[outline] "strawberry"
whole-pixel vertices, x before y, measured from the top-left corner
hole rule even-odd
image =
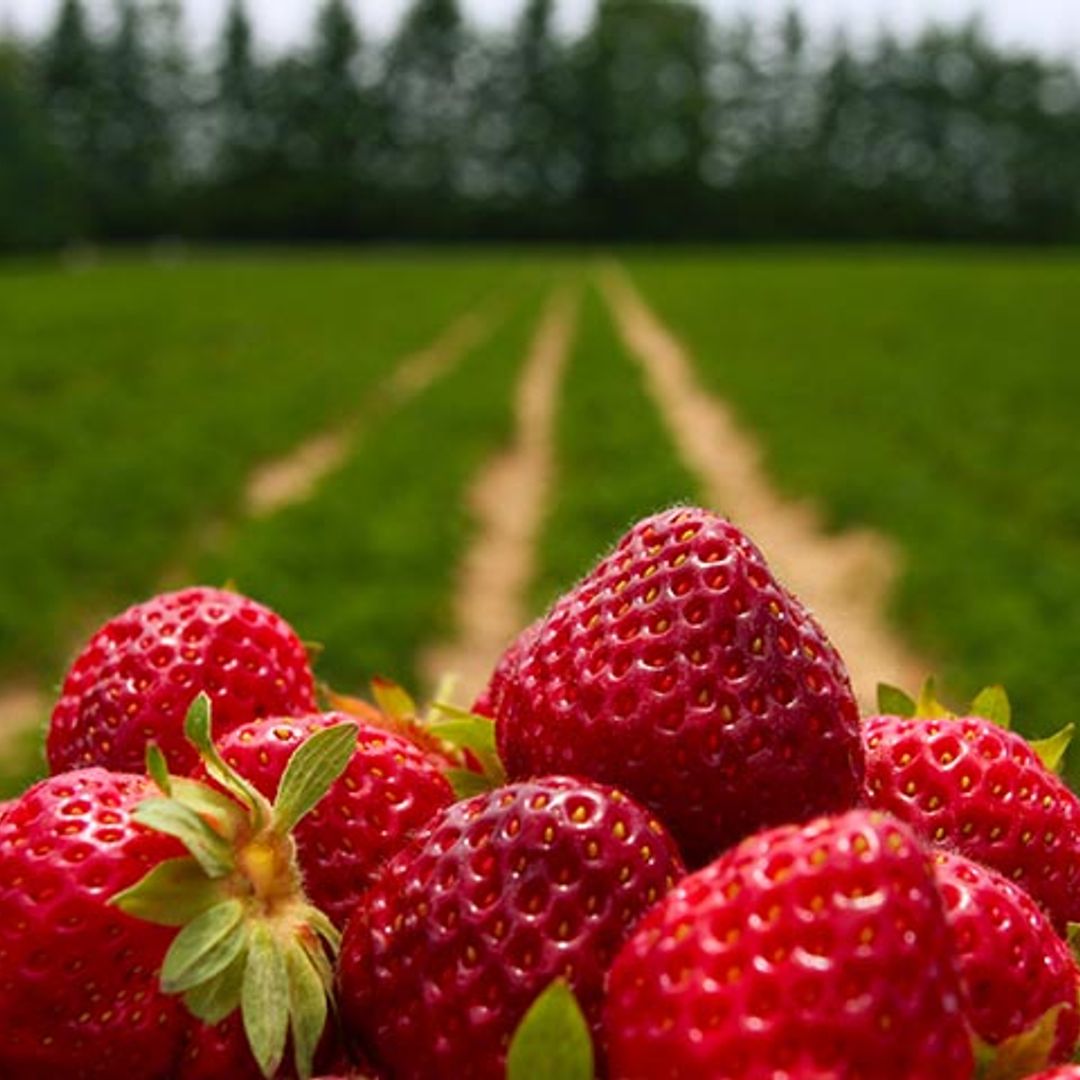
[[[850,808],[858,799],[863,772],[857,708],[843,663],[809,612],[774,579],[760,552],[736,526],[705,510],[677,508],[639,522],[600,565],[552,608],[510,676],[496,719],[499,750],[512,780],[559,770],[619,787],[646,804],[670,827],[689,863],[697,865],[761,827]]]
[[[927,855],[909,828],[882,815],[859,810],[805,824],[783,826],[751,837],[678,885],[641,923],[612,966],[605,1017],[612,1080],[714,1077],[726,1080],[771,1080],[782,1077],[829,1077],[838,1080],[921,1080],[970,1077],[973,1067],[972,1046],[962,1014],[959,983],[949,953],[948,928]]]
[[[1027,1080],[1080,1080],[1080,1065],[1071,1064],[1061,1066],[1030,1076]]]
[[[932,699],[932,689],[925,691],[918,706],[906,699],[895,707],[917,709],[923,716],[879,715],[868,718],[863,726],[867,760],[866,797],[868,803],[909,823],[920,835],[988,866],[1025,888],[1041,905],[1061,933],[1068,922],[1080,920],[1080,857],[1075,840],[1080,826],[1080,801],[1040,757],[1037,748],[1007,729],[1008,707],[1000,690],[979,696],[982,702],[996,701],[993,720],[978,715],[950,716]]]
[[[503,787],[450,806],[431,820],[409,847],[389,862],[348,923],[339,964],[340,1005],[346,1029],[398,1080],[423,1077],[502,1078],[509,1038],[535,998],[558,977],[566,978],[577,994],[586,1017],[597,1025],[606,969],[640,915],[665,892],[682,872],[679,854],[663,827],[643,808],[616,790],[565,777],[550,777]]]
[[[974,1033],[992,1048],[1021,1038],[1045,1041],[1045,1045],[1032,1045],[1033,1067],[1068,1061],[1080,1032],[1078,1002],[1080,975],[1070,950],[1029,895],[997,873],[960,855],[939,851],[933,854],[935,876],[951,932],[953,957],[960,977],[966,1016]],[[1047,1027],[1044,1038],[1040,1026]]]
[[[296,827],[295,836],[305,889],[311,901],[341,927],[372,880],[377,868],[404,845],[414,832],[437,811],[453,801],[453,793],[436,760],[403,737],[367,723],[358,723],[358,746],[347,767],[318,806]],[[315,732],[351,719],[342,713],[331,712],[287,720],[265,719],[238,726],[218,740],[219,751],[228,764],[272,800],[288,761],[295,749]]]
[[[200,690],[212,698],[219,734],[258,717],[310,712],[315,708],[313,680],[304,646],[289,625],[271,610],[234,592],[202,587],[157,596],[118,615],[98,630],[70,667],[52,717],[46,745],[50,769],[54,773],[90,765],[141,773],[148,741],[155,740],[175,772],[183,774],[194,768],[198,755],[183,737],[184,715]]]
[[[519,666],[523,658],[531,648],[538,635],[542,620],[537,620],[520,633],[500,657],[487,685],[472,706],[472,712],[477,715],[494,719],[500,711],[508,688],[513,684]]]
[[[49,1077],[158,1077],[167,1075],[181,1042],[186,1016],[180,1001],[159,991],[157,977],[173,932],[141,921],[108,904],[111,897],[136,883],[149,870],[184,852],[179,842],[135,822],[135,808],[156,790],[148,778],[92,768],[41,780],[14,803],[0,821],[0,1074],[9,1080]]]

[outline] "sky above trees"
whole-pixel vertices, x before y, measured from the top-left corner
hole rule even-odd
[[[826,31],[840,24],[859,36],[871,34],[883,21],[903,33],[933,20],[956,22],[976,13],[982,16],[995,39],[1011,44],[1022,44],[1057,53],[1080,55],[1080,4],[1075,0],[797,0],[796,7],[814,27]],[[290,45],[303,36],[311,22],[315,0],[247,0],[263,41],[272,46]],[[21,31],[36,32],[52,20],[56,0],[0,0],[0,26],[5,18]],[[211,40],[219,27],[227,0],[182,0],[194,36],[201,41]],[[389,31],[407,5],[407,0],[353,0],[351,5],[367,26],[377,33]],[[792,7],[791,0],[702,0],[702,6],[719,15],[748,10],[760,19]],[[519,0],[465,0],[464,7],[481,23],[488,26],[509,22],[521,6]],[[568,29],[579,29],[595,0],[558,0],[559,20]],[[109,12],[113,0],[91,0],[88,6],[96,12]]]

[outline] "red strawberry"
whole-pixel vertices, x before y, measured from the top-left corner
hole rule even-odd
[[[413,833],[437,811],[453,801],[453,794],[436,761],[405,738],[367,723],[358,723],[358,746],[347,768],[316,808],[296,827],[295,835],[305,888],[310,900],[342,928],[380,865],[404,846]],[[313,732],[350,720],[345,714],[332,712],[288,720],[266,719],[242,725],[218,740],[218,748],[226,761],[268,798],[273,799],[290,756]]]
[[[510,785],[453,805],[435,817],[411,845],[389,863],[348,924],[339,965],[340,1003],[346,1027],[399,1080],[444,1076],[502,1079],[509,1038],[534,999],[558,976],[567,978],[594,1027],[598,1019],[606,969],[637,919],[681,874],[680,856],[663,828],[643,808],[617,791],[562,776]]]
[[[1080,860],[1075,839],[1080,828],[1080,801],[1055,774],[1046,768],[1031,744],[992,721],[976,716],[909,717],[882,715],[868,718],[863,729],[867,760],[866,796],[870,805],[891,813],[913,826],[921,835],[991,867],[1023,887],[1041,904],[1060,932],[1068,921],[1080,920]]]
[[[857,810],[842,816],[778,828],[753,836],[703,870],[685,879],[645,918],[612,967],[605,1018],[612,1080],[714,1077],[729,1080],[828,1077],[838,1080],[922,1080],[970,1077],[973,1067],[972,1047],[961,1010],[959,985],[949,952],[948,929],[928,857],[907,827],[882,815]]]
[[[46,779],[27,791],[0,820],[0,1074],[8,1080],[54,1077],[159,1077],[168,1075],[179,1048],[187,1016],[178,998],[164,996],[158,989],[158,971],[174,932],[129,916],[108,901],[163,861],[183,853],[180,843],[133,821],[134,807],[157,790],[148,778],[91,768]]]
[[[61,697],[53,713],[47,744],[51,772],[97,764],[117,770],[143,771],[147,741],[155,739],[175,772],[188,773],[194,766],[198,756],[182,735],[187,708],[201,690],[212,698],[218,734],[258,717],[310,713],[315,707],[312,675],[303,645],[286,622],[269,609],[234,592],[202,587],[164,594],[129,609],[106,623],[77,657],[67,675]]]
[[[494,719],[500,713],[506,693],[515,680],[520,663],[536,640],[543,620],[537,620],[520,633],[501,656],[485,688],[473,704],[472,710],[474,714]]]
[[[1028,1078],[1028,1080],[1080,1080],[1080,1065],[1068,1064],[1039,1073]]]
[[[934,868],[952,938],[954,959],[960,976],[966,1016],[973,1031],[991,1047],[1031,1031],[1055,1009],[1040,1065],[1069,1060],[1080,1031],[1078,1004],[1080,975],[1070,950],[1028,894],[992,870],[959,855],[940,851],[934,853]]]
[[[517,666],[497,717],[498,745],[511,779],[557,771],[582,775],[620,787],[646,804],[671,828],[689,862],[697,865],[761,827],[850,808],[859,797],[863,766],[857,709],[843,663],[815,621],[796,599],[774,580],[760,552],[735,526],[706,510],[677,508],[640,522],[596,569],[553,607]]]

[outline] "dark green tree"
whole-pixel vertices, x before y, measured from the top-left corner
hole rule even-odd
[[[215,111],[218,128],[217,153],[217,168],[222,179],[241,179],[254,173],[263,166],[269,135],[263,95],[265,89],[263,76],[254,54],[252,26],[243,0],[231,0],[225,19],[217,72]]]

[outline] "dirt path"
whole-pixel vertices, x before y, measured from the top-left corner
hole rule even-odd
[[[304,441],[284,456],[261,464],[252,471],[244,487],[241,504],[243,517],[262,518],[310,497],[325,477],[342,465],[359,430],[360,418],[354,418]],[[467,352],[480,343],[495,329],[503,304],[502,300],[467,313],[453,322],[428,346],[402,359],[374,393],[378,407],[391,408],[399,406],[449,370]],[[7,755],[18,736],[48,713],[52,697],[28,682],[19,680],[0,687],[0,759]],[[193,573],[183,560],[167,566],[160,579],[161,589],[180,587],[191,582]],[[211,520],[198,526],[203,542],[223,540],[230,527],[224,520]],[[74,646],[81,644],[82,634]]]
[[[707,504],[728,514],[751,534],[784,580],[817,615],[846,660],[860,702],[866,707],[873,704],[877,683],[883,681],[915,689],[931,667],[911,652],[889,626],[883,611],[898,569],[898,554],[884,537],[867,529],[831,535],[825,531],[820,515],[810,503],[785,500],[774,490],[763,468],[760,449],[749,435],[740,428],[730,407],[703,389],[685,349],[653,313],[620,267],[608,265],[600,273],[600,284],[627,348],[642,364],[651,393],[661,409],[683,461],[702,480]]]
[[[484,685],[501,652],[528,621],[525,593],[533,575],[536,541],[553,473],[553,429],[560,385],[576,323],[579,298],[576,290],[564,289],[551,296],[532,343],[514,398],[515,434],[512,445],[480,470],[466,497],[475,521],[475,536],[459,567],[452,608],[457,639],[431,647],[420,659],[421,670],[430,688],[446,673],[458,676],[453,698],[468,706]]]

